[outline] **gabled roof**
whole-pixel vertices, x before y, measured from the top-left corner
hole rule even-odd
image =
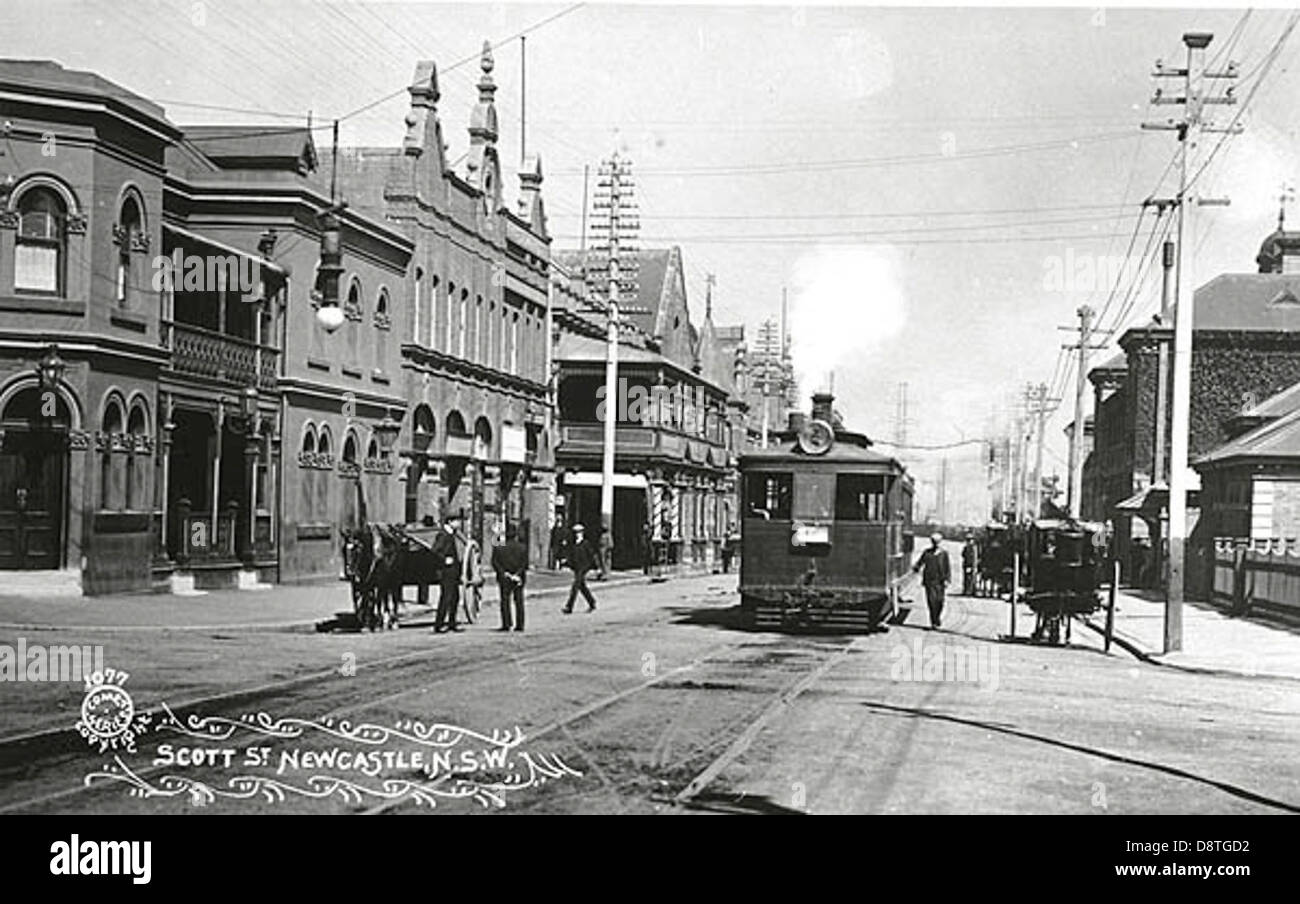
[[[635,299],[624,299],[625,319],[633,323],[650,335],[656,335],[661,307],[667,293],[665,284],[671,271],[670,262],[673,253],[672,249],[638,250],[635,254],[638,266],[636,275],[637,293]],[[564,267],[575,273],[582,273],[589,264],[594,265],[602,260],[596,251],[553,251],[554,258]]]
[[[1198,468],[1237,459],[1264,459],[1293,458],[1300,464],[1300,409],[1295,409],[1284,416],[1255,428],[1202,456],[1193,465]]]
[[[317,168],[318,158],[310,130],[303,126],[200,125],[185,127],[185,136],[203,155],[224,169],[293,169],[304,174]]]
[[[1218,275],[1196,291],[1194,326],[1195,331],[1300,331],[1300,274],[1260,273],[1231,273]]]

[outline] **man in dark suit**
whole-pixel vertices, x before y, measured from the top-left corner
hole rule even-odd
[[[567,603],[562,611],[566,614],[571,614],[577,596],[580,592],[587,602],[589,613],[596,610],[596,601],[586,583],[586,575],[598,563],[598,555],[590,541],[585,538],[585,526],[579,523],[572,527],[572,538],[568,554],[568,564],[573,572],[573,579]]]
[[[440,595],[435,624],[434,633],[449,631],[458,632],[462,630],[456,622],[460,599],[460,590],[462,574],[462,560],[456,537],[462,521],[460,514],[452,513],[445,518],[442,527],[433,542],[432,549],[439,572]]]
[[[931,627],[936,629],[940,627],[946,587],[951,577],[950,561],[947,552],[941,548],[942,535],[936,532],[931,537],[931,546],[922,553],[913,570],[921,573],[930,615]]]
[[[514,610],[513,629],[520,632],[524,631],[524,588],[529,563],[527,549],[518,538],[517,528],[512,524],[506,528],[506,538],[504,543],[493,548],[490,563],[496,574],[500,595],[501,621],[500,631],[510,631],[512,626],[511,609],[512,601]]]

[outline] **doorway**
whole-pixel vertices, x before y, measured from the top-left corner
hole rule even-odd
[[[19,391],[9,402],[0,418],[4,438],[0,443],[0,570],[56,569],[62,567],[65,513],[64,508],[68,466],[69,412],[63,399],[56,394],[56,412],[51,416],[41,410],[41,392],[34,386]]]

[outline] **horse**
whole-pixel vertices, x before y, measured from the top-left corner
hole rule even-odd
[[[342,579],[349,582],[354,615],[361,621],[363,593],[366,579],[370,573],[374,557],[372,532],[367,524],[356,528],[344,528],[339,531],[342,547],[343,569]]]
[[[360,627],[370,629],[395,627],[398,619],[397,606],[400,601],[400,576],[403,570],[404,544],[391,528],[380,525],[364,524],[356,528],[340,530],[343,545],[344,579],[350,581],[354,615]]]

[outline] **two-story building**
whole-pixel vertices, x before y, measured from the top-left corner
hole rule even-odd
[[[557,256],[567,276],[558,273],[553,287],[559,432],[555,455],[566,522],[584,524],[593,538],[600,527],[604,417],[616,417],[613,543],[613,568],[641,567],[649,557],[665,565],[710,566],[737,512],[735,463],[744,438],[743,410],[728,387],[715,382],[701,365],[700,332],[691,324],[680,248],[637,252],[637,295],[622,305],[617,398],[605,399],[606,323],[601,301],[588,293],[587,255],[576,251]],[[705,334],[713,341],[712,329],[706,326]]]

